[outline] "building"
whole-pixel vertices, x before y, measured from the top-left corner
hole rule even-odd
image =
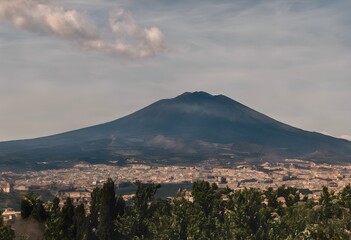
[[[8,208],[6,209],[5,209],[3,213],[1,215],[5,223],[6,222],[11,221],[20,216],[21,214],[21,212],[17,211],[12,210],[14,209]]]
[[[12,183],[6,183],[6,184],[1,186],[0,184],[0,192],[10,193],[14,191],[13,190],[14,188]]]
[[[218,176],[217,179],[218,184],[226,184],[227,182],[226,178],[222,176]]]
[[[73,203],[75,204],[89,202],[91,198],[91,192],[84,188],[69,188],[71,189],[60,190],[57,197],[62,201],[65,201],[68,197],[71,198]]]
[[[17,191],[28,191],[29,189],[27,186],[23,185],[17,185],[13,188]]]

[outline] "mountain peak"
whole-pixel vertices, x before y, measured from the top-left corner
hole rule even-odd
[[[206,108],[213,106],[218,109],[216,110],[222,110],[228,107],[231,107],[236,106],[237,109],[248,108],[246,107],[240,103],[224,95],[213,95],[203,91],[196,91],[194,92],[186,92],[172,99],[173,100],[177,103],[195,104],[198,105],[198,104],[202,105]]]
[[[182,94],[176,97],[176,99],[182,99],[203,98],[203,99],[206,98],[210,98],[214,97],[214,96],[206,92],[202,91],[197,91],[193,92],[185,92]]]

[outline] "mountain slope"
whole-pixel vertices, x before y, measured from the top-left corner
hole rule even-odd
[[[339,161],[350,161],[351,146],[350,142],[313,132],[304,131],[279,122],[222,95],[214,96],[204,92],[195,92],[193,93],[185,93],[175,98],[158,101],[134,113],[120,119],[111,122],[82,129],[46,137],[28,140],[6,142],[0,143],[0,162],[10,165],[24,163],[29,167],[38,162],[48,162],[47,166],[65,166],[77,161],[104,162],[111,160],[117,160],[122,163],[131,158],[148,162],[153,161],[167,163],[182,162],[189,163],[213,158],[225,161],[231,161],[260,158],[272,158],[276,159],[290,157],[316,160]],[[230,156],[229,160],[222,156]]]

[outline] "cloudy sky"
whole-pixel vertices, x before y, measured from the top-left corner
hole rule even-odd
[[[223,94],[276,119],[303,129],[322,132],[351,139],[351,14],[351,1],[347,0],[285,0],[234,0],[177,0],[0,0],[0,141],[6,140],[37,137],[97,124],[116,119],[139,109],[159,99],[174,97],[186,91],[202,90],[214,94]]]

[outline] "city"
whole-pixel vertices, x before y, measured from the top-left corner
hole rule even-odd
[[[267,189],[269,187],[276,188],[283,185],[290,186],[299,189],[302,193],[307,194],[311,198],[317,198],[323,186],[326,186],[336,191],[341,189],[351,182],[351,164],[335,165],[317,163],[294,159],[288,159],[279,163],[266,163],[252,165],[244,164],[238,164],[231,167],[212,167],[209,165],[187,166],[154,166],[139,164],[132,164],[125,166],[103,165],[95,165],[84,163],[77,164],[73,168],[20,173],[10,172],[2,172],[0,176],[0,188],[4,192],[16,191],[45,190],[49,190],[53,196],[57,196],[59,191],[70,189],[85,189],[90,193],[96,186],[100,186],[105,182],[107,178],[113,179],[118,187],[123,188],[124,185],[138,181],[146,183],[176,184],[179,183],[192,183],[197,180],[204,180],[211,183],[215,183],[221,187],[228,187],[232,189],[255,188]]]

